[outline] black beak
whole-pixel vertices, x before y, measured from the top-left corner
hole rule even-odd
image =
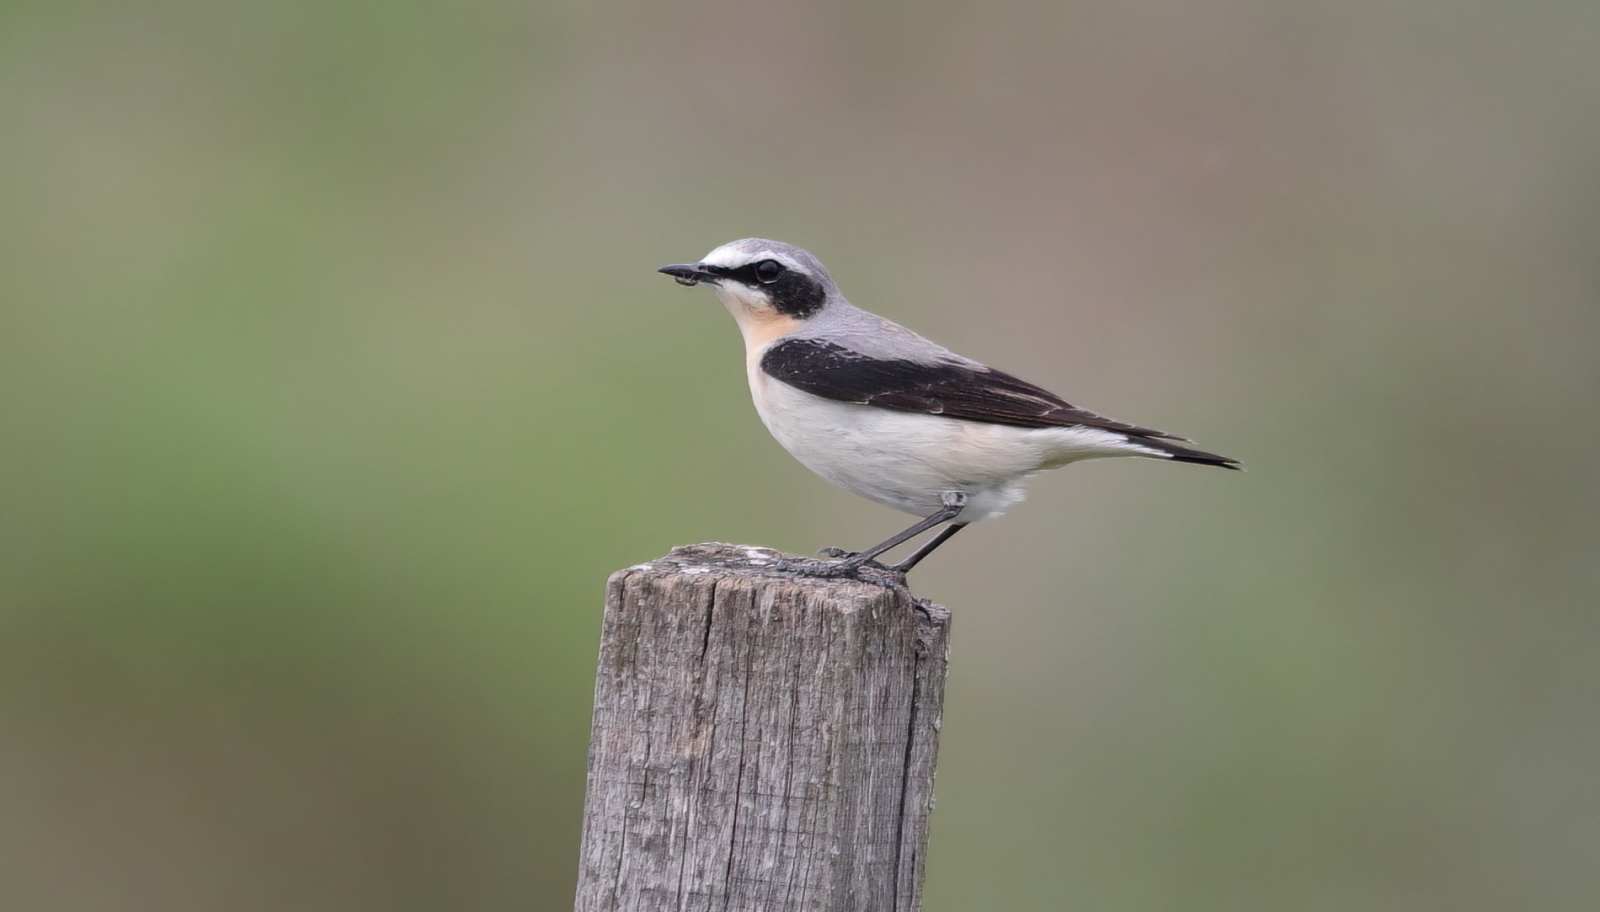
[[[715,267],[709,267],[702,263],[694,264],[675,264],[662,267],[657,271],[672,276],[680,285],[693,286],[703,281],[715,281],[722,277]]]

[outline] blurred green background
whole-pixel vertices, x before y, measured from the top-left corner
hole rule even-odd
[[[854,301],[1109,415],[1173,430],[1246,462],[1248,475],[1141,462],[1089,463],[1041,479],[1027,504],[958,538],[914,575],[918,591],[955,609],[956,630],[925,906],[932,912],[987,909],[1204,910],[1595,910],[1600,901],[1600,4],[1581,2],[1217,2],[752,3],[5,0],[0,18],[0,910],[556,910],[571,907],[598,616],[606,574],[688,542],[725,539],[802,551],[875,542],[907,519],[826,486],[772,443],[748,404],[738,332],[716,301],[653,272],[742,235],[776,236],[816,251]]]

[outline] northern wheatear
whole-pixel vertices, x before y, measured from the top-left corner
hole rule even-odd
[[[1076,407],[1044,389],[954,353],[893,322],[850,305],[819,260],[803,249],[782,242],[750,238],[731,242],[712,250],[701,262],[661,267],[683,285],[709,284],[737,322],[746,344],[748,380],[757,412],[774,437],[803,464],[832,483],[881,504],[925,518],[904,531],[862,552],[825,551],[843,559],[799,568],[820,576],[849,576],[880,554],[942,523],[951,524],[891,570],[906,572],[967,524],[996,515],[1025,496],[1025,482],[1036,473],[1088,458],[1138,456],[1237,469],[1237,460],[1192,448],[1185,438],[1113,420]]]

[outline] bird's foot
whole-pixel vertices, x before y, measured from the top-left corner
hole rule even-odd
[[[828,560],[808,558],[784,559],[779,565],[779,569],[801,575],[819,578],[858,578],[857,574],[863,565],[846,560]],[[830,553],[827,557],[835,557]]]
[[[884,585],[904,587],[905,572],[873,560],[858,560],[852,555],[840,560],[822,560],[809,558],[787,559],[779,563],[778,569],[788,572],[820,579],[850,579]]]

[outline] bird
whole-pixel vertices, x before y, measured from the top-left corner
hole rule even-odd
[[[920,517],[918,523],[859,553],[829,547],[818,553],[833,560],[809,560],[793,568],[820,577],[857,576],[869,563],[902,576],[970,523],[994,517],[1024,498],[1027,481],[1041,472],[1086,459],[1135,456],[1239,470],[1239,460],[1195,448],[1187,438],[1114,420],[1075,406],[1043,388],[960,355],[892,321],[850,304],[818,257],[797,246],[761,237],[723,243],[697,262],[666,265],[658,270],[685,286],[708,285],[734,318],[745,343],[747,379],[757,413],[772,435],[798,461],[829,482],[872,501]],[[901,562],[886,566],[875,560],[886,552],[942,524],[946,527]]]

